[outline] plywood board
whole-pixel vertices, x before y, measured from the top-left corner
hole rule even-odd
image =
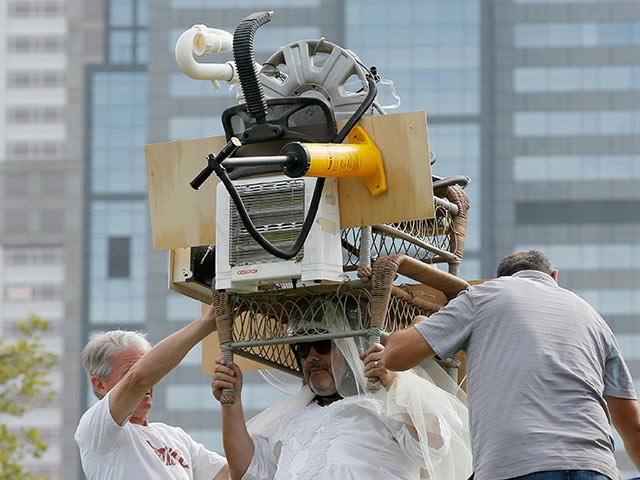
[[[396,222],[414,219],[433,218],[434,212],[426,118],[424,110],[407,113],[368,117],[361,120],[360,124],[367,132],[382,153],[388,187],[387,192],[374,198],[359,179],[351,178],[338,179],[340,203],[341,228]],[[174,249],[215,243],[215,189],[218,183],[217,177],[213,174],[198,191],[192,190],[188,183],[205,165],[206,156],[212,152],[217,153],[225,143],[223,136],[196,139],[149,145],[145,146],[154,250]]]
[[[145,145],[149,194],[149,204],[152,228],[153,246],[155,250],[161,250],[211,244],[215,243],[215,197],[216,187],[219,182],[218,177],[214,174],[196,191],[188,184],[206,165],[206,156],[212,152],[217,153],[226,143],[224,137],[209,137],[191,140]]]
[[[359,123],[367,132],[381,152],[383,160],[388,189],[386,193],[374,198],[360,179],[354,178],[340,178],[338,182],[341,228],[345,228],[396,222],[434,217],[434,212],[426,117],[424,110],[405,113],[363,118]]]

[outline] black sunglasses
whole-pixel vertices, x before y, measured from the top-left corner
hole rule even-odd
[[[301,359],[306,358],[309,354],[312,347],[319,354],[326,354],[330,352],[332,345],[332,341],[330,339],[322,340],[311,342],[294,343],[292,347],[296,355]]]

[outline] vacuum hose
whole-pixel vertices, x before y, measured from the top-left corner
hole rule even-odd
[[[255,68],[255,60],[253,44],[255,31],[261,26],[270,21],[273,15],[272,11],[266,11],[262,12],[256,12],[243,19],[237,27],[234,33],[233,40],[233,53],[240,84],[244,95],[250,116],[255,119],[257,123],[262,124],[266,122],[267,105],[259,78]]]

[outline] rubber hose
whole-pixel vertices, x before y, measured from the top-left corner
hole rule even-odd
[[[265,11],[253,13],[241,21],[234,32],[233,43],[233,53],[240,84],[244,95],[250,116],[255,119],[258,124],[262,124],[266,122],[267,105],[259,78],[255,68],[255,59],[253,43],[255,31],[262,25],[270,21],[273,13]]]

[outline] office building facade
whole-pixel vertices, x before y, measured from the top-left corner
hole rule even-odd
[[[180,33],[198,23],[231,31],[248,14],[267,7],[276,11],[273,20],[256,33],[256,58],[263,62],[279,46],[298,39],[324,37],[355,51],[366,66],[376,65],[381,76],[392,80],[403,103],[393,111],[427,110],[430,146],[438,158],[431,171],[440,176],[463,174],[473,178],[468,190],[472,204],[462,275],[469,279],[492,277],[499,258],[516,249],[537,248],[547,253],[561,271],[560,282],[592,303],[613,328],[634,375],[640,379],[640,216],[640,4],[632,1],[558,0],[273,0],[238,0],[222,7],[206,0],[7,0],[0,9],[0,135],[0,192],[3,201],[0,237],[0,315],[3,338],[15,336],[15,322],[32,310],[53,322],[45,341],[63,359],[52,378],[60,393],[54,405],[23,420],[40,425],[53,446],[34,471],[58,478],[82,478],[72,434],[80,414],[94,401],[79,366],[79,350],[93,332],[117,328],[146,331],[154,343],[199,315],[198,303],[167,290],[168,254],[152,251],[143,144],[222,134],[220,112],[236,103],[235,92],[186,77],[176,66],[172,50]],[[156,388],[153,419],[179,425],[211,448],[221,450],[219,406],[212,400],[208,378],[201,374],[198,348]],[[281,394],[251,374],[245,392],[249,416],[270,404]],[[634,471],[617,438],[619,467],[629,477]],[[380,86],[382,104],[395,103],[386,86]],[[224,52],[215,60],[228,61],[232,54]]]

